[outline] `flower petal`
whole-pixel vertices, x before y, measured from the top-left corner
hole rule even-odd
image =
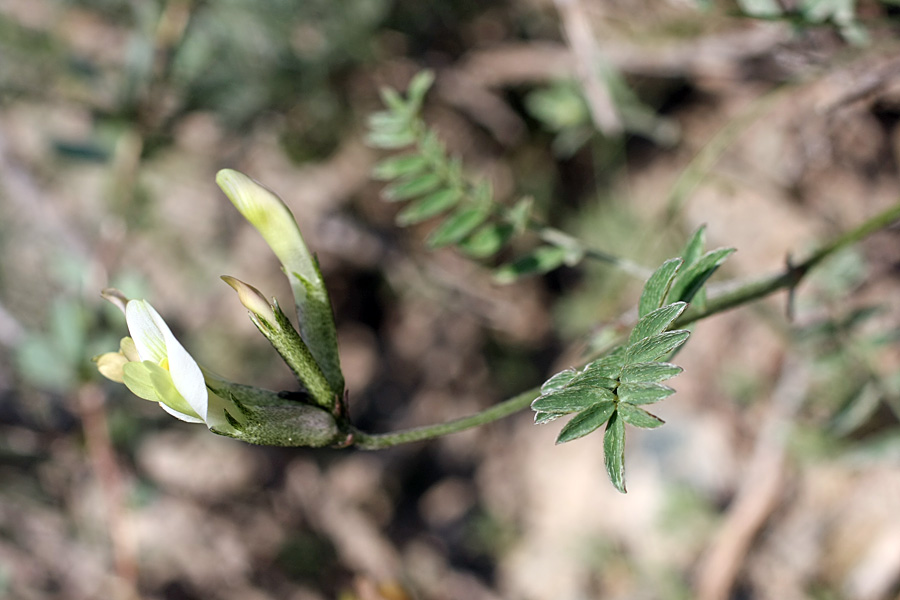
[[[120,353],[124,355],[128,361],[135,362],[140,362],[140,356],[138,352],[133,339],[129,337],[123,337],[120,342]]]
[[[144,300],[130,300],[126,306],[126,320],[128,328],[139,356],[141,360],[149,360],[159,364],[167,357],[166,344],[164,333],[159,324],[168,332],[168,327],[152,306]]]
[[[172,380],[179,394],[183,397],[198,416],[206,423],[208,412],[208,393],[202,372],[198,364],[162,322],[168,355],[168,365]]]
[[[141,358],[158,364],[167,358],[169,371],[176,390],[187,402],[194,413],[205,421],[208,409],[207,391],[201,370],[196,362],[175,337],[165,322],[155,309],[148,302],[141,300],[131,300],[126,307],[126,320],[135,345]]]
[[[94,358],[97,368],[101,375],[109,379],[118,383],[123,383],[123,366],[129,362],[126,356],[120,352],[107,352]]]
[[[305,278],[319,286],[323,285],[313,258],[306,246],[292,213],[280,198],[266,187],[240,172],[229,169],[223,169],[216,175],[216,182],[238,210],[262,235],[283,265],[287,273],[297,272]]]
[[[175,387],[170,373],[158,365],[150,361],[143,362],[128,362],[124,368],[124,382],[131,392],[144,399],[156,402],[168,413],[183,421],[194,423],[204,423]]]
[[[182,413],[175,410],[160,401],[159,405],[163,410],[172,416],[180,420],[190,423],[203,423],[205,422],[201,419]]]
[[[123,366],[123,382],[132,393],[143,399],[155,402],[160,402],[160,397],[156,390],[154,382],[152,380],[150,371],[145,364],[154,364],[148,361],[147,363],[135,362],[129,362]]]

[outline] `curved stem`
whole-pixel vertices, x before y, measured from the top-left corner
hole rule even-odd
[[[680,327],[764,297],[781,290],[795,288],[810,271],[823,260],[835,252],[861,240],[875,231],[885,228],[900,218],[900,204],[897,204],[836,238],[821,248],[800,264],[794,265],[789,264],[784,271],[764,278],[743,284],[731,291],[723,293],[708,300],[703,310],[688,309],[672,326]],[[360,449],[374,450],[437,437],[489,423],[510,415],[529,406],[540,394],[540,388],[535,387],[476,414],[443,423],[381,434],[369,434],[352,427],[353,444]]]
[[[841,235],[822,247],[801,263],[794,265],[789,263],[784,271],[756,280],[745,283],[730,291],[722,293],[707,300],[706,305],[703,309],[689,308],[672,326],[681,327],[716,314],[762,298],[781,290],[794,289],[811,270],[826,258],[838,251],[863,239],[873,233],[890,225],[900,218],[900,203],[872,217],[855,228]]]
[[[433,438],[475,427],[503,418],[530,406],[531,402],[540,395],[540,388],[536,387],[526,391],[476,414],[442,423],[382,434],[369,434],[355,428],[352,430],[355,446],[360,449],[369,450],[381,449],[401,444]]]

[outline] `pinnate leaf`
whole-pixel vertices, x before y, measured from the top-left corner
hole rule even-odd
[[[691,333],[685,330],[676,330],[654,335],[643,339],[630,346],[626,352],[626,364],[630,364],[655,361],[663,357],[667,356],[685,342]]]
[[[629,339],[629,344],[632,344],[645,338],[659,334],[665,331],[668,327],[685,309],[687,303],[681,302],[677,302],[654,310],[641,317],[633,329]]]
[[[612,401],[607,401],[593,406],[581,412],[571,419],[562,429],[556,441],[557,444],[565,443],[582,437],[591,433],[607,422],[616,409],[616,404]]]
[[[605,464],[609,478],[618,491],[626,494],[625,479],[624,452],[625,440],[625,429],[623,420],[616,411],[609,419],[604,437],[604,444]]]
[[[644,410],[633,405],[625,403],[620,403],[618,407],[618,415],[628,424],[640,428],[655,428],[664,424],[664,421]]]
[[[682,259],[678,258],[674,258],[666,261],[652,274],[646,283],[639,302],[639,317],[643,317],[650,312],[659,308],[664,305],[671,285],[682,263]]]

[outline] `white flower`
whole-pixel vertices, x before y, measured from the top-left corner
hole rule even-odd
[[[241,411],[231,402],[223,399],[208,390],[202,369],[175,337],[163,319],[149,303],[143,300],[128,300],[125,304],[125,316],[131,338],[123,338],[122,347],[119,353],[108,353],[97,358],[98,367],[102,374],[115,381],[122,381],[137,396],[158,403],[166,412],[183,421],[194,423],[203,423],[216,432],[228,434],[236,431],[226,416],[226,410],[233,419],[241,419]]]

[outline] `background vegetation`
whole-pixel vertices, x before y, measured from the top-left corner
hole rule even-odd
[[[320,599],[484,598],[565,599],[794,598],[888,600],[900,594],[900,355],[897,344],[900,254],[896,229],[883,232],[830,261],[796,293],[788,320],[785,295],[699,323],[679,359],[678,393],[654,411],[668,423],[657,431],[628,433],[629,495],[620,496],[605,478],[601,435],[554,447],[559,422],[537,427],[527,412],[478,430],[377,453],[254,448],[181,423],[98,377],[88,358],[116,347],[125,323],[97,294],[107,284],[152,301],[200,362],[236,381],[291,390],[292,376],[258,334],[219,274],[232,274],[287,302],[291,295],[271,254],[215,187],[213,174],[222,167],[239,168],[276,190],[291,205],[331,287],[354,420],[369,430],[381,431],[462,416],[539,383],[631,323],[642,281],[599,261],[500,286],[486,262],[425,244],[435,222],[395,222],[404,207],[384,201],[370,170],[385,154],[367,144],[367,116],[381,107],[379,87],[403,88],[422,67],[437,74],[422,113],[449,149],[507,205],[527,194],[545,223],[650,268],[677,254],[692,231],[706,224],[709,247],[737,247],[716,280],[762,275],[900,198],[900,63],[893,2],[736,2],[509,0],[503,2],[368,0],[1,0],[0,16],[0,596],[12,598]],[[539,243],[525,238],[499,258],[510,261]]]

